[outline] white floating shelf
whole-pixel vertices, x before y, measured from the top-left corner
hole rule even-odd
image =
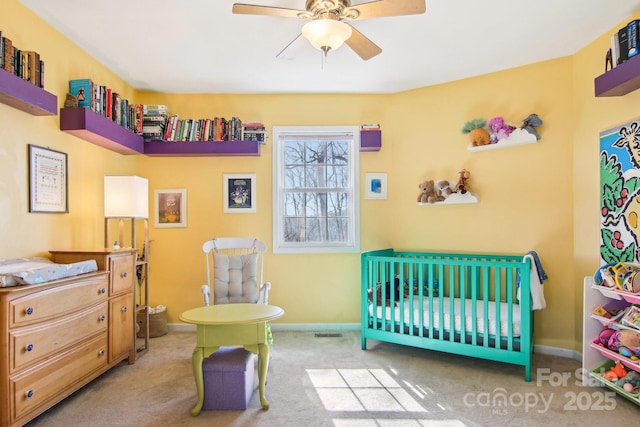
[[[472,152],[499,149],[511,147],[521,145],[537,143],[538,141],[534,135],[523,129],[517,128],[506,138],[499,140],[498,143],[480,146],[469,146],[468,151]]]
[[[474,193],[468,192],[464,194],[458,193],[454,193],[450,195],[443,201],[432,203],[424,203],[418,202],[419,207],[420,206],[448,205],[457,204],[475,204],[479,202],[478,198]]]

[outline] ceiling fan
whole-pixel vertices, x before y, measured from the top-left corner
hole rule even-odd
[[[316,48],[322,51],[324,58],[330,50],[335,50],[345,43],[364,60],[368,60],[381,53],[382,49],[356,29],[344,21],[358,20],[394,16],[420,14],[426,11],[426,0],[376,0],[352,6],[350,0],[306,0],[305,10],[237,3],[233,5],[232,12],[237,14],[261,15],[299,18],[309,20],[302,28],[302,33],[278,54],[277,58],[284,58],[288,57],[287,51],[303,36]]]

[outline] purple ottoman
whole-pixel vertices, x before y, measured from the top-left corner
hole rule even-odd
[[[203,361],[204,399],[202,410],[246,410],[257,384],[257,378],[255,366],[256,355],[240,347],[222,347]]]

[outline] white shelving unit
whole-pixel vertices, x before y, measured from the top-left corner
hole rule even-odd
[[[620,307],[624,307],[633,303],[640,304],[640,296],[596,285],[593,277],[584,277],[583,335],[582,361],[583,375],[583,385],[592,386],[599,386],[603,384],[607,387],[636,404],[640,406],[640,395],[628,393],[620,387],[602,377],[599,373],[601,368],[606,369],[615,362],[619,361],[627,368],[640,372],[640,363],[608,349],[598,345],[594,340],[604,328],[604,324],[615,320],[602,318],[592,313],[596,307],[603,307],[609,304],[614,304]]]

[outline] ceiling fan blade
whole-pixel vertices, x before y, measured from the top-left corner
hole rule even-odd
[[[358,10],[359,12],[358,20],[375,18],[393,16],[421,14],[426,11],[426,0],[378,0],[352,6],[353,8]]]
[[[288,17],[298,18],[298,14],[306,12],[302,10],[275,7],[254,5],[238,3],[234,3],[231,11],[235,14],[262,15]]]
[[[352,32],[352,36],[344,42],[353,50],[364,60],[368,60],[381,53],[382,49],[373,42],[352,26],[351,25]]]
[[[300,34],[292,41],[280,52],[276,56],[277,59],[291,60],[295,58],[298,52],[306,46],[308,46],[307,40]]]

